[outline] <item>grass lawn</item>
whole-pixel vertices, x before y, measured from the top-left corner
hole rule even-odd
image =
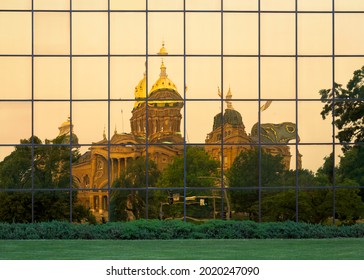
[[[348,238],[344,239],[278,240],[189,240],[135,240],[131,241],[125,240],[0,240],[0,259],[15,260],[29,259],[34,260],[65,260],[69,259],[76,260],[108,259],[135,260],[160,260],[164,259],[177,260],[235,260],[242,259],[265,260],[345,260],[364,260],[364,239]]]

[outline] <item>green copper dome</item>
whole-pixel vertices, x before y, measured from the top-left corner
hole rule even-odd
[[[234,126],[243,125],[243,122],[241,114],[237,111],[233,109],[226,109],[224,114],[223,116],[223,120],[222,119],[222,113],[217,114],[214,118],[213,130],[217,129],[217,128],[222,126],[222,121],[223,121],[225,125],[226,123]]]

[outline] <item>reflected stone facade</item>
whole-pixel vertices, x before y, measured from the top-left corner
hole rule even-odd
[[[146,74],[135,88],[135,102],[130,121],[131,129],[131,133],[125,133],[119,134],[115,131],[110,140],[110,150],[108,147],[108,141],[105,134],[102,140],[93,144],[89,151],[85,153],[73,167],[72,173],[80,189],[78,195],[80,202],[96,216],[97,220],[108,219],[108,186],[112,186],[114,181],[119,178],[130,162],[140,157],[145,156],[148,152],[148,157],[155,162],[158,168],[162,171],[172,162],[174,157],[183,154],[183,139],[180,128],[182,119],[181,110],[183,107],[183,100],[178,92],[174,83],[169,79],[166,71],[166,67],[162,60],[160,78],[155,82],[146,96]],[[88,188],[97,189],[88,191]],[[110,165],[111,170],[107,170]]]
[[[105,134],[102,140],[95,142],[87,152],[73,165],[72,173],[79,189],[78,194],[79,201],[94,214],[97,220],[108,219],[108,192],[114,181],[121,176],[131,162],[140,157],[145,157],[147,153],[149,158],[155,162],[159,170],[163,171],[173,160],[175,156],[183,156],[184,145],[184,139],[181,132],[182,110],[184,102],[175,85],[168,77],[165,64],[162,59],[159,76],[147,95],[146,82],[146,74],[140,81],[134,89],[135,101],[130,121],[131,133],[120,133],[114,132],[109,143]],[[257,147],[259,142],[263,144],[262,149],[270,154],[283,156],[285,168],[289,169],[291,158],[290,147],[286,144],[291,140],[296,139],[296,125],[292,123],[272,124],[261,124],[259,137],[257,124],[253,126],[251,133],[247,135],[241,114],[233,108],[231,90],[229,89],[225,99],[227,107],[224,113],[220,112],[214,117],[212,130],[205,139],[205,149],[212,158],[221,162],[223,157],[223,170],[229,169],[238,155],[243,151]],[[64,125],[60,129],[61,133],[69,132]],[[301,154],[298,158],[298,167],[301,168]],[[161,54],[166,54],[161,48]],[[221,96],[220,89],[218,93]]]

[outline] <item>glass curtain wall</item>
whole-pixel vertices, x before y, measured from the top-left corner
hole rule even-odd
[[[364,28],[364,4],[354,0],[145,0],[130,1],[109,0],[1,0],[0,8],[0,120],[3,127],[0,136],[0,222],[35,222],[55,220],[97,223],[143,219],[181,220],[191,222],[201,222],[214,219],[268,221],[289,221],[317,223],[352,224],[363,218],[364,184],[363,176],[364,60],[364,38],[357,33]]]

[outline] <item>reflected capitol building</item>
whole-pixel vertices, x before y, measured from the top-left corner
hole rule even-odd
[[[147,94],[147,81],[146,72],[134,89],[135,101],[130,121],[131,133],[119,133],[115,130],[109,142],[104,131],[103,139],[92,144],[90,149],[79,158],[72,166],[72,174],[78,187],[84,189],[93,188],[89,191],[85,190],[78,192],[79,202],[92,212],[97,220],[108,219],[108,180],[110,171],[110,187],[117,178],[119,178],[130,162],[140,157],[145,157],[147,153],[149,158],[155,162],[159,170],[163,171],[173,160],[177,156],[183,156],[184,148],[184,139],[181,132],[182,110],[184,105],[184,101],[173,82],[167,75],[167,68],[162,58],[159,77],[152,86]],[[229,169],[240,152],[257,147],[260,139],[262,150],[273,155],[280,155],[283,159],[284,166],[289,169],[292,156],[288,144],[290,140],[296,139],[296,124],[288,122],[283,122],[279,124],[260,124],[260,138],[258,131],[258,122],[253,126],[250,135],[246,132],[242,116],[233,106],[231,89],[229,88],[225,98],[226,108],[223,114],[219,112],[212,121],[212,130],[207,135],[205,141],[205,150],[212,158],[221,162],[223,153],[223,170]],[[59,136],[69,135],[72,129],[73,144],[78,140],[73,131],[73,127],[68,119],[59,128]],[[168,54],[163,45],[158,54],[163,56]],[[298,169],[302,166],[302,155],[298,153]],[[269,105],[269,101],[260,110],[265,110]],[[218,95],[222,96],[219,88]]]

